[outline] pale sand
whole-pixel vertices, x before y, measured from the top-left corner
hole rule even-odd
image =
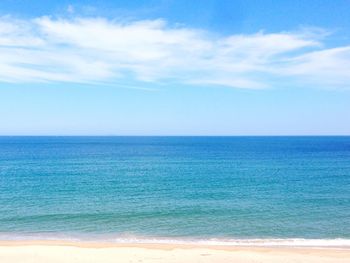
[[[271,263],[308,262],[312,263],[339,262],[350,263],[350,249],[338,249],[324,248],[320,249],[310,248],[266,248],[215,246],[155,244],[139,244],[77,243],[46,241],[28,241],[24,242],[14,241],[9,241],[5,242],[0,242],[0,263],[59,263],[63,262],[76,263],[88,262],[95,263],[109,263],[113,262],[124,263],[129,263],[133,262],[138,263],[179,262],[183,263],[210,262],[216,263],[233,262],[237,263],[246,262],[267,262]]]

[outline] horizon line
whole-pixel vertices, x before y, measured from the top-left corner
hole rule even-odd
[[[123,134],[119,135],[113,134],[107,135],[109,134],[100,134],[92,135],[80,134],[82,135],[76,134],[72,135],[68,134],[51,134],[41,135],[37,134],[21,135],[17,134],[13,135],[1,135],[0,133],[0,137],[350,137],[350,134],[259,134],[225,135],[200,135],[196,134],[190,135],[192,134],[176,135],[129,135]]]

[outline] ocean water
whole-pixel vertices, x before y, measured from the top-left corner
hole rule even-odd
[[[350,246],[350,137],[0,137],[0,239],[59,239],[100,240],[122,242],[197,242],[234,244]]]

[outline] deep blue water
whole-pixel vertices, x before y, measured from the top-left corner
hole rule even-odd
[[[23,237],[33,235],[41,235],[50,237],[71,236],[120,238],[124,237],[216,239],[289,238],[332,239],[337,238],[350,239],[350,137],[0,137],[0,237]]]

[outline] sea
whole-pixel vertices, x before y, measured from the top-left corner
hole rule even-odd
[[[0,240],[59,240],[146,243],[189,243],[261,246],[283,246],[350,247],[350,136],[325,136],[209,137],[107,137],[6,137],[0,137]]]

